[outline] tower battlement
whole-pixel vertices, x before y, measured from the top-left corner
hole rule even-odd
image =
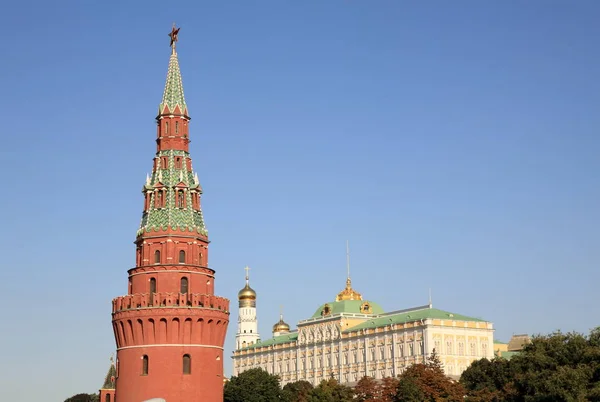
[[[113,313],[130,310],[145,309],[153,309],[167,307],[180,307],[191,308],[212,309],[221,311],[228,314],[229,312],[229,300],[225,298],[217,296],[211,294],[162,292],[157,292],[153,293],[145,293],[122,296],[113,299]]]

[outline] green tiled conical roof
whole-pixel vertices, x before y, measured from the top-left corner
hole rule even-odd
[[[189,153],[179,150],[164,150],[157,153],[159,160],[166,156],[169,163],[165,166],[159,165],[155,171],[145,184],[143,191],[152,191],[149,211],[143,214],[138,235],[146,232],[164,230],[171,228],[207,235],[202,211],[194,209],[190,191],[186,191],[186,198],[185,207],[177,207],[175,197],[175,186],[182,185],[187,189],[203,193],[197,176],[193,171],[187,169],[187,164],[183,163],[178,169],[174,162],[175,157],[189,158]],[[152,192],[153,188],[167,188],[164,208],[155,208],[155,201],[156,193]]]
[[[103,383],[102,389],[115,389],[116,373],[116,369],[114,363],[111,362],[111,364],[107,374],[105,378],[104,385]]]
[[[170,58],[168,69],[166,82],[162,100],[159,107],[159,114],[163,113],[166,106],[171,114],[175,111],[176,106],[179,106],[181,113],[187,115],[187,107],[184,96],[181,72],[180,71],[177,54],[174,50]]]

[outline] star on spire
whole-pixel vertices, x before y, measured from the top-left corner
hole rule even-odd
[[[176,28],[176,26],[174,22],[173,24],[172,31],[170,32],[168,36],[170,37],[170,47],[172,48],[172,52],[175,53],[176,43],[178,40],[178,34],[180,30],[180,28]]]

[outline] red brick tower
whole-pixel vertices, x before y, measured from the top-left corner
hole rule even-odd
[[[173,28],[171,35],[171,53],[164,92],[157,116],[157,151],[153,165],[152,175],[148,177],[142,191],[144,195],[144,209],[136,240],[136,266],[129,270],[128,294],[113,300],[113,326],[117,347],[116,402],[140,402],[153,398],[162,398],[169,402],[223,402],[223,348],[229,317],[229,300],[214,295],[215,271],[208,267],[208,239],[200,204],[202,189],[193,170],[189,150],[188,114],[176,50],[178,29]]]

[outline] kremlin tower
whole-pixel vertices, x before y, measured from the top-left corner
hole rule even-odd
[[[164,92],[157,114],[157,151],[153,161],[152,174],[148,176],[143,187],[144,205],[141,223],[136,239],[136,265],[128,271],[128,295],[113,299],[112,322],[117,346],[115,400],[119,402],[139,402],[160,397],[169,402],[223,402],[223,347],[229,319],[229,300],[214,295],[215,271],[208,266],[208,236],[203,217],[200,200],[202,191],[197,174],[193,172],[189,148],[189,117],[184,95],[176,48],[178,30],[174,26],[171,35],[171,53]]]
[[[246,267],[246,286],[238,292],[239,309],[238,322],[238,327],[236,335],[236,349],[238,349],[254,344],[260,340],[258,329],[256,307],[256,293],[249,285],[249,277],[248,272],[250,268]]]

